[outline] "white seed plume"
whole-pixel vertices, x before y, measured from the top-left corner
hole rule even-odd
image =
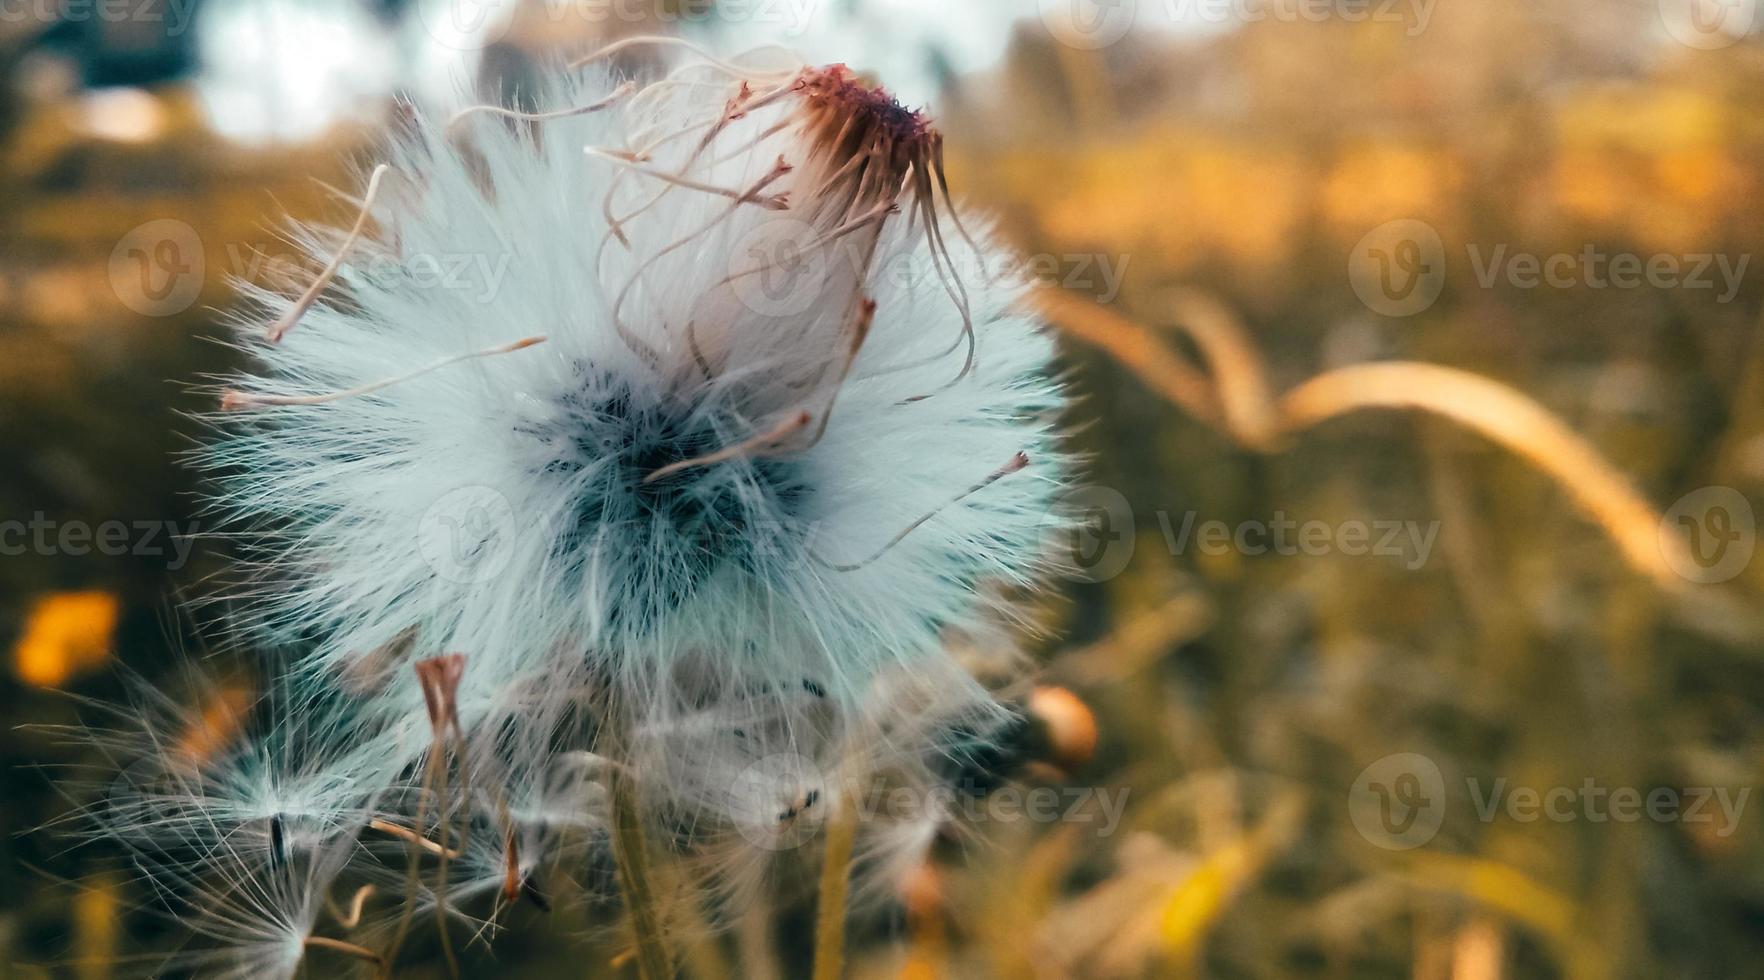
[[[879,785],[930,795],[965,739],[984,744],[1007,713],[944,649],[950,633],[980,633],[1011,612],[1003,598],[1045,571],[1039,547],[1064,467],[1052,430],[1063,399],[1049,373],[1050,343],[1017,303],[1027,283],[1001,275],[997,246],[960,219],[943,181],[941,138],[925,119],[839,66],[765,71],[710,59],[640,90],[591,70],[561,81],[533,112],[472,108],[411,119],[365,182],[361,217],[345,232],[309,229],[298,236],[323,272],[295,299],[247,286],[262,312],[240,324],[256,367],[227,388],[211,462],[248,552],[247,633],[301,651],[279,684],[289,706],[264,736],[187,768],[157,737],[142,744],[146,767],[104,818],[158,886],[211,899],[197,930],[238,949],[193,964],[231,975],[287,975],[314,949],[392,964],[417,918],[438,926],[451,963],[450,924],[487,939],[510,904],[548,905],[546,879],[607,850],[609,772],[632,784],[657,851],[709,886],[685,920],[768,902],[813,863],[826,812]],[[915,813],[863,829],[859,857],[891,879],[924,856],[942,816]],[[321,909],[353,933],[348,941],[315,933]]]
[[[97,782],[66,781],[84,796],[66,823],[70,832],[88,840],[107,839],[154,856],[156,867],[181,862],[197,869],[223,848],[239,862],[270,865],[351,836],[372,817],[378,794],[392,791],[398,767],[370,761],[373,754],[386,755],[384,739],[346,720],[335,701],[294,696],[284,685],[259,699],[242,688],[205,682],[195,675],[196,705],[185,705],[133,677],[128,706],[93,705],[112,718],[110,727],[78,726],[58,730],[68,739],[97,749],[107,767]]]
[[[990,613],[978,582],[1030,583],[1041,569],[1037,545],[1062,468],[1050,431],[1061,397],[1048,375],[1049,341],[1014,305],[1025,284],[985,273],[1000,266],[989,240],[972,243],[941,187],[941,140],[926,121],[837,67],[725,77],[723,64],[680,73],[627,98],[597,73],[566,83],[533,114],[455,113],[451,126],[420,116],[393,146],[373,211],[380,231],[338,255],[336,235],[307,234],[315,258],[337,268],[334,287],[306,309],[260,292],[276,342],[259,319],[244,324],[246,343],[262,367],[228,391],[227,433],[211,456],[226,480],[221,506],[254,527],[265,632],[320,639],[307,667],[340,673],[407,639],[413,656],[467,652],[467,689],[512,676],[587,665],[596,682],[639,706],[686,660],[713,666],[728,684],[781,687],[809,680],[850,704],[881,669],[940,656],[938,635]]]

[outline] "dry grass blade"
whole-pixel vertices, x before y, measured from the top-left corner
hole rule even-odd
[[[845,922],[851,865],[858,823],[858,808],[850,801],[845,801],[828,825],[819,895],[815,940],[813,974],[814,980],[836,980],[844,975],[845,949]]]
[[[1265,870],[1267,864],[1296,837],[1301,827],[1305,804],[1296,793],[1279,798],[1258,825],[1207,854],[1199,865],[1164,899],[1160,927],[1165,954],[1177,969],[1195,961],[1207,934],[1238,893]]]
[[[1049,288],[1034,291],[1031,301],[1041,314],[1071,336],[1100,348],[1137,375],[1151,387],[1198,421],[1223,430],[1212,381],[1183,358],[1170,350],[1154,333],[1135,322],[1095,303],[1057,289]]]
[[[647,840],[642,830],[635,785],[627,773],[614,773],[611,793],[614,815],[611,834],[620,886],[634,934],[636,958],[642,980],[667,980],[674,975],[670,956],[664,940],[651,881]]]
[[[1659,534],[1660,516],[1596,450],[1537,403],[1502,383],[1462,370],[1416,362],[1383,362],[1347,367],[1321,375],[1298,386],[1281,399],[1280,408],[1287,431],[1295,432],[1359,409],[1412,409],[1436,414],[1473,429],[1527,460],[1561,484],[1584,511],[1610,534],[1629,563],[1671,591],[1683,586],[1664,550],[1678,540]]]
[[[1420,888],[1461,896],[1495,911],[1531,929],[1554,944],[1568,962],[1584,966],[1598,964],[1603,959],[1598,949],[1577,930],[1580,910],[1572,899],[1512,866],[1489,859],[1419,850],[1404,856],[1401,877]],[[1590,976],[1605,972],[1595,969]]]
[[[1196,290],[1178,289],[1168,297],[1174,318],[1173,326],[1191,336],[1212,373],[1216,400],[1223,413],[1223,423],[1238,443],[1265,452],[1273,448],[1280,429],[1279,415],[1260,353],[1231,312],[1218,301]]]
[[[1216,614],[1213,603],[1200,592],[1185,592],[1174,597],[1158,608],[1129,621],[1100,641],[1062,654],[1052,664],[1052,672],[1080,684],[1096,685],[1123,680],[1148,667],[1177,646],[1203,633],[1211,626]]]
[[[1251,449],[1271,451],[1280,438],[1360,409],[1403,409],[1429,412],[1476,431],[1522,457],[1565,487],[1579,507],[1612,537],[1627,563],[1669,592],[1683,592],[1686,583],[1673,569],[1683,565],[1685,543],[1660,531],[1660,515],[1596,450],[1540,405],[1507,385],[1464,370],[1417,362],[1379,362],[1338,369],[1308,380],[1272,403],[1260,356],[1227,309],[1211,299],[1186,290],[1176,293],[1177,323],[1195,340],[1216,377],[1206,378],[1139,324],[1095,304],[1050,288],[1037,291],[1033,304],[1065,331],[1105,350],[1183,410]]]
[[[332,938],[319,936],[310,936],[305,939],[305,945],[311,949],[323,949],[343,954],[372,964],[377,968],[384,969],[386,965],[381,955],[360,945]]]

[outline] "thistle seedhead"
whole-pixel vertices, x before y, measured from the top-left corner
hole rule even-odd
[[[979,590],[985,579],[1028,584],[1044,567],[1039,548],[1062,467],[1052,430],[1061,397],[1047,374],[1048,344],[1015,305],[1024,284],[963,276],[941,230],[957,213],[943,185],[940,137],[930,121],[840,65],[765,72],[720,63],[609,96],[605,81],[567,82],[529,120],[466,112],[439,126],[419,115],[391,149],[375,207],[383,248],[406,263],[447,253],[499,259],[497,288],[476,296],[339,272],[350,302],[301,304],[259,293],[279,327],[273,342],[255,343],[262,370],[236,382],[214,461],[228,476],[222,506],[276,536],[259,539],[272,636],[320,636],[308,666],[341,674],[368,652],[398,647],[414,660],[465,651],[459,723],[470,727],[474,688],[493,678],[582,670],[635,704],[653,697],[674,665],[702,656],[736,685],[782,685],[810,676],[848,705],[880,670],[940,654],[940,633],[992,614],[1002,591]]]
[[[262,310],[240,322],[256,365],[229,385],[210,459],[251,557],[252,635],[294,646],[290,704],[337,706],[298,754],[254,743],[235,758],[292,774],[265,791],[234,780],[187,782],[169,808],[141,797],[132,821],[227,842],[225,858],[273,875],[303,869],[300,889],[276,891],[276,973],[313,947],[393,961],[417,911],[488,934],[511,904],[547,907],[557,865],[634,854],[626,814],[730,908],[807,870],[830,814],[852,814],[866,787],[903,788],[927,800],[946,780],[955,744],[990,745],[1007,713],[945,650],[943,638],[1009,614],[1005,597],[1046,570],[1040,547],[1063,466],[1054,431],[1063,396],[1049,374],[1050,344],[1019,304],[1026,283],[963,275],[942,228],[961,228],[943,176],[941,138],[928,119],[841,66],[763,71],[711,60],[639,89],[591,73],[561,80],[533,112],[463,110],[435,119],[414,113],[365,183],[361,212],[348,231],[299,234],[325,272],[297,299],[245,286]],[[919,865],[945,818],[929,810],[865,824],[848,843],[867,885]],[[374,939],[355,946],[315,928],[315,901]],[[424,287],[420,272],[450,257],[480,280]],[[996,246],[960,231],[982,269]],[[370,276],[350,267],[364,253],[393,266]],[[199,856],[155,874],[184,882]],[[628,896],[640,875],[628,859],[617,868]]]

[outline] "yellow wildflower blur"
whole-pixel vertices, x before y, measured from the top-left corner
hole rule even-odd
[[[14,672],[22,682],[41,687],[55,687],[104,663],[109,652],[119,613],[119,604],[115,595],[100,591],[77,591],[50,594],[38,600],[32,610],[14,652]]]

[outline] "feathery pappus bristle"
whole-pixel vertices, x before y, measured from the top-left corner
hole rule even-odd
[[[1048,374],[1049,340],[1015,306],[1025,284],[990,275],[992,243],[969,236],[943,186],[940,137],[923,114],[906,109],[841,66],[726,76],[722,67],[689,68],[632,93],[589,68],[565,79],[530,119],[455,113],[450,126],[421,115],[394,146],[372,211],[382,231],[371,243],[332,242],[386,252],[399,269],[461,255],[496,273],[470,290],[417,287],[409,276],[356,276],[343,261],[334,292],[305,308],[259,292],[278,329],[246,321],[242,336],[262,369],[233,383],[212,463],[226,478],[220,506],[259,529],[257,586],[275,635],[320,635],[314,658],[336,668],[409,635],[422,655],[466,650],[474,669],[503,676],[576,660],[627,697],[648,698],[674,663],[709,651],[728,676],[750,684],[811,677],[850,702],[880,668],[938,654],[938,633],[988,613],[980,581],[1031,582],[1043,568],[1039,545],[1064,466],[1052,433],[1062,398]]]
[[[934,799],[965,743],[987,743],[1012,714],[947,651],[944,637],[1010,618],[1009,596],[1048,571],[1042,546],[1065,467],[1055,432],[1063,396],[1049,374],[1050,342],[1019,304],[1026,282],[996,275],[998,246],[963,222],[944,179],[941,138],[931,121],[842,66],[765,69],[705,58],[648,85],[616,84],[595,64],[561,77],[531,112],[478,106],[410,117],[364,183],[360,213],[345,233],[310,227],[297,235],[324,271],[295,299],[245,285],[260,312],[238,323],[255,366],[226,386],[207,460],[247,551],[248,640],[291,648],[267,726],[189,772],[150,742],[146,778],[110,816],[159,884],[192,892],[207,864],[230,882],[209,895],[264,975],[282,975],[316,949],[390,967],[421,922],[457,971],[456,935],[488,941],[514,907],[544,910],[610,859],[647,973],[666,970],[652,933],[715,928],[816,878],[817,840],[880,786]],[[849,849],[872,882],[917,868],[948,814],[923,809],[867,821]],[[646,881],[649,858],[667,863],[667,889]],[[471,269],[468,283],[423,273],[436,268]]]

